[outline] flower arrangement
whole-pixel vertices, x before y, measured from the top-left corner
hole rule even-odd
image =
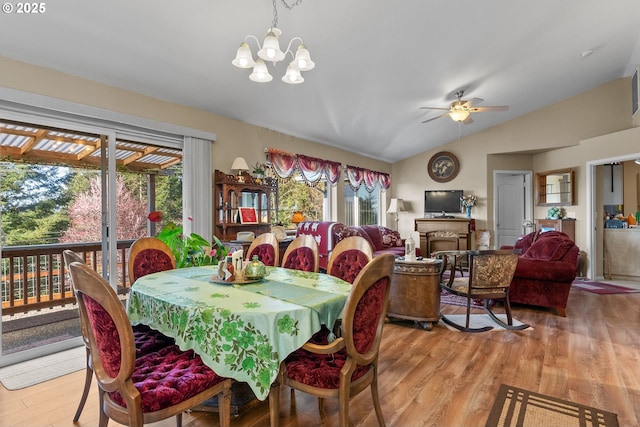
[[[213,236],[213,244],[198,234],[192,233],[188,236],[183,235],[183,226],[170,222],[164,226],[156,237],[167,244],[175,256],[177,268],[182,268],[194,266],[213,265],[217,265],[219,261],[225,259],[228,250],[217,237]],[[158,211],[150,212],[147,218],[151,221],[158,223],[162,221],[162,213]]]
[[[461,204],[463,207],[468,208],[475,206],[477,199],[478,198],[474,195],[465,195],[467,196],[463,196],[460,198]]]
[[[564,216],[564,212],[563,208],[555,206],[552,207],[547,210],[547,217],[548,219],[552,219],[563,218]]]

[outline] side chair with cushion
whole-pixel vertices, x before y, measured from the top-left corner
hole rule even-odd
[[[85,264],[74,262],[69,266],[77,298],[82,322],[87,328],[94,372],[98,383],[101,406],[99,426],[106,427],[110,418],[123,425],[138,427],[174,416],[178,427],[182,425],[182,412],[216,395],[220,404],[219,408],[220,426],[228,427],[230,422],[230,394],[231,380],[219,376],[202,362],[201,358],[191,350],[183,351],[176,345],[167,346],[155,352],[137,356],[133,332],[123,305],[110,285],[100,276]]]
[[[168,245],[161,240],[153,237],[144,237],[135,241],[131,246],[129,255],[128,264],[129,281],[132,284],[139,278],[148,274],[177,268],[176,267],[176,260],[174,255]]]
[[[327,274],[337,277],[352,284],[361,270],[373,257],[373,252],[370,243],[364,238],[360,236],[350,236],[340,241],[335,246],[329,257],[327,268]]]
[[[319,272],[319,252],[318,245],[312,235],[300,235],[293,240],[287,248],[283,256],[282,263],[282,267],[296,270],[312,272]]]
[[[245,256],[245,260],[250,261],[254,255],[257,255],[259,260],[267,266],[278,266],[279,260],[279,243],[274,233],[262,233],[254,239],[249,247]]]
[[[278,379],[272,386],[269,396],[271,427],[276,427],[279,423],[279,395],[280,385],[286,385],[296,390],[314,395],[320,399],[333,397],[339,399],[339,427],[349,427],[349,402],[351,398],[370,386],[374,407],[379,425],[385,426],[379,399],[378,386],[378,355],[389,297],[390,285],[395,258],[392,254],[382,254],[374,259],[364,267],[355,280],[344,307],[342,322],[342,336],[330,343],[320,344],[307,343],[290,355],[282,362]]]
[[[466,332],[481,332],[494,329],[490,326],[479,328],[470,328],[471,305],[473,300],[483,300],[485,310],[495,322],[506,329],[515,330],[527,329],[530,325],[524,324],[517,326],[513,325],[509,299],[509,288],[517,266],[519,250],[484,250],[482,251],[444,251],[436,252],[436,256],[443,260],[444,269],[449,265],[451,270],[448,279],[441,280],[441,288],[455,295],[466,297],[466,321],[464,326],[457,324],[442,314],[442,320],[449,325]],[[458,262],[455,258],[461,256],[468,256],[469,273],[468,277],[455,277],[455,267]],[[491,306],[497,300],[503,301],[507,320],[506,324],[493,313]]]
[[[137,357],[145,354],[152,353],[170,345],[174,345],[174,340],[155,330],[146,325],[141,324],[133,327],[136,352]],[[79,419],[87,399],[93,376],[93,368],[90,348],[88,331],[84,322],[81,322],[81,333],[86,352],[86,359],[85,382],[82,395],[77,409],[72,422],[77,422]],[[84,264],[85,262],[84,258],[70,250],[64,250],[63,255],[65,264],[68,271],[70,264],[76,262]]]

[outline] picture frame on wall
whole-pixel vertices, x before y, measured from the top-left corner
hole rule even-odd
[[[240,223],[243,224],[259,224],[258,220],[257,213],[256,209],[252,207],[239,207]]]
[[[637,67],[632,77],[632,116],[636,115],[639,109],[640,89],[638,79],[638,69]]]

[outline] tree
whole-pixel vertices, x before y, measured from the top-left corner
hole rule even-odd
[[[99,177],[93,177],[89,183],[89,190],[78,194],[76,198],[70,206],[68,215],[71,220],[71,226],[64,234],[59,241],[63,243],[76,242],[93,242],[102,240],[102,189]],[[124,178],[119,175],[116,179],[117,209],[117,240],[136,239],[146,234],[146,205],[144,201],[137,197],[126,187]]]
[[[67,186],[71,179],[68,168],[63,167],[4,162],[0,182],[0,199],[1,227],[6,238],[5,246],[55,243],[69,224],[65,214],[65,208],[71,199],[70,193]]]

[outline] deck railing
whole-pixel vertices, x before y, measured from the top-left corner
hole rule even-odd
[[[75,298],[71,287],[70,278],[64,262],[63,250],[70,249],[84,257],[86,263],[102,274],[102,251],[101,242],[89,242],[87,243],[53,244],[26,246],[11,246],[2,248],[1,273],[1,290],[2,314],[7,315],[75,303]],[[127,272],[128,251],[134,240],[125,240],[117,242],[118,258],[118,289],[127,289],[130,285]]]

